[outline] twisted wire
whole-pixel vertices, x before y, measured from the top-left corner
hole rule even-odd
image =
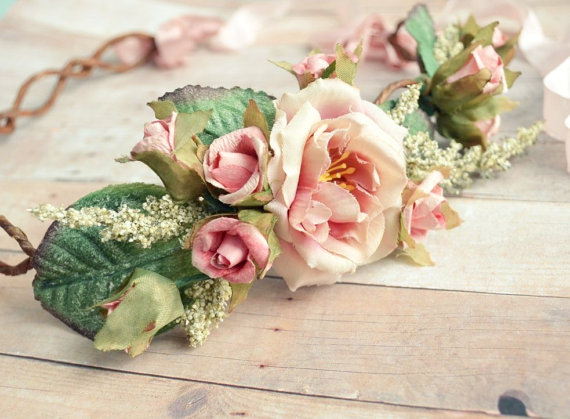
[[[91,57],[80,59],[72,59],[62,68],[58,70],[46,70],[31,76],[21,86],[11,108],[4,112],[0,113],[0,134],[8,134],[13,132],[16,127],[16,119],[23,117],[40,116],[49,110],[55,103],[58,97],[64,88],[68,79],[75,78],[85,78],[90,76],[94,70],[99,69],[117,73],[125,72],[141,65],[148,61],[155,51],[154,43],[154,39],[151,35],[140,33],[129,33],[114,38],[106,42],[93,53]],[[151,40],[153,46],[146,55],[133,63],[129,63],[111,62],[103,60],[102,57],[108,49],[127,39],[139,39],[145,41]],[[24,99],[31,86],[38,81],[49,76],[57,76],[57,81],[50,95],[44,103],[38,107],[29,109],[23,109],[22,106]]]

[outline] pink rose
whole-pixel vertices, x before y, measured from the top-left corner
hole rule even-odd
[[[257,228],[250,224],[228,217],[219,217],[207,222],[198,230],[192,244],[192,264],[198,269],[212,278],[222,278],[233,283],[250,283],[255,279],[258,273],[267,269],[270,251],[267,241]]]
[[[157,120],[145,124],[144,129],[144,134],[143,139],[136,144],[131,151],[131,156],[133,157],[137,154],[142,152],[155,150],[171,156],[175,160],[174,152],[175,148],[175,143],[174,139],[176,119],[178,114],[174,111],[171,116],[163,120]]]
[[[274,264],[275,271],[283,277],[293,291],[300,286],[333,283],[345,273],[353,272],[357,266],[369,263],[388,255],[397,245],[402,191],[407,182],[402,141],[407,131],[393,122],[386,114],[373,104],[362,100],[357,89],[337,79],[318,79],[300,92],[293,94],[284,94],[276,104],[276,119],[271,133],[270,144],[274,154],[268,165],[268,179],[275,199],[264,207],[278,217],[275,231],[280,240],[282,254]]]
[[[478,46],[472,51],[464,65],[455,73],[448,77],[447,83],[452,83],[465,77],[473,75],[486,67],[491,73],[491,78],[484,87],[482,93],[494,93],[502,84],[503,88],[502,92],[505,93],[508,89],[506,81],[503,63],[502,59],[496,52],[491,45],[484,47]]]
[[[404,227],[410,236],[416,241],[420,241],[424,239],[428,231],[442,229],[446,228],[446,220],[442,211],[441,206],[446,200],[443,196],[443,189],[438,185],[444,177],[439,171],[432,171],[419,185],[410,180],[404,193],[404,208],[402,212]]]
[[[475,122],[475,126],[484,134],[487,139],[493,136],[498,133],[500,125],[501,120],[499,115],[494,116],[496,117],[490,119],[484,120],[479,120]]]
[[[220,201],[231,205],[235,204],[254,193],[262,191],[263,185],[263,173],[267,158],[268,149],[267,140],[261,130],[256,127],[248,127],[227,134],[214,140],[205,154],[203,163],[205,180],[215,187],[228,192],[219,196]]]
[[[293,65],[291,69],[293,73],[295,73],[301,88],[305,87],[308,84],[306,78],[307,73],[312,77],[309,77],[310,81],[320,78],[325,69],[334,61],[336,60],[336,56],[333,54],[324,54],[320,53],[307,56],[299,63]]]

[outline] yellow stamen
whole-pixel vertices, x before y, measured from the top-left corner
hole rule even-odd
[[[345,182],[338,182],[346,176],[355,173],[356,169],[352,167],[348,167],[347,163],[341,163],[350,157],[350,153],[348,152],[343,153],[339,158],[333,161],[325,173],[322,174],[319,179],[320,182],[334,182],[343,188],[351,191],[355,189],[355,187]]]

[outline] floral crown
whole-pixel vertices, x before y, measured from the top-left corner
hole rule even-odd
[[[334,55],[314,52],[295,66],[285,62],[274,63],[296,76],[301,89],[276,98],[252,89],[186,86],[149,103],[157,119],[144,125],[144,136],[120,162],[142,161],[158,175],[164,186],[138,183],[113,185],[87,195],[66,209],[46,204],[30,211],[42,220],[55,220],[35,252],[21,231],[2,220],[31,256],[25,263],[35,269],[34,292],[43,307],[78,332],[94,340],[97,350],[125,350],[133,357],[146,350],[154,336],[181,324],[192,347],[202,344],[213,327],[246,298],[251,287],[271,270],[283,277],[291,291],[303,286],[331,284],[362,266],[396,253],[421,266],[434,264],[421,242],[431,230],[456,228],[462,221],[443,196],[465,188],[475,179],[509,167],[509,159],[533,144],[541,130],[541,123],[519,130],[517,136],[497,142],[490,139],[499,128],[499,114],[517,106],[503,95],[519,75],[506,68],[514,53],[515,37],[508,39],[497,30],[497,22],[480,28],[472,17],[464,25],[453,24],[437,37],[425,7],[416,7],[394,35],[394,49],[403,58],[417,60],[423,73],[414,80],[406,80],[386,86],[374,103],[363,100],[354,82],[361,55],[370,45],[337,45]],[[406,52],[400,39],[413,40],[414,46]],[[406,88],[397,99],[390,99],[398,88]]]

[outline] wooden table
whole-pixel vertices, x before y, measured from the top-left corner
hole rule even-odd
[[[268,278],[254,287],[249,299],[232,314],[201,348],[189,350],[181,330],[157,338],[148,352],[134,360],[122,353],[99,353],[92,344],[43,311],[32,295],[31,276],[0,279],[0,416],[5,417],[214,416],[393,417],[492,416],[498,414],[498,399],[505,395],[522,401],[529,412],[548,417],[570,417],[570,260],[568,233],[570,226],[570,186],[562,144],[542,134],[537,146],[515,161],[512,170],[488,181],[479,181],[451,202],[465,221],[460,229],[430,235],[427,243],[437,266],[419,269],[393,257],[364,268],[337,285],[289,292],[281,278]],[[144,103],[185,84],[252,86],[278,96],[284,91],[297,89],[295,80],[289,75],[267,63],[266,59],[297,61],[308,51],[306,44],[317,32],[334,27],[337,17],[309,3],[298,3],[295,12],[264,29],[255,45],[234,55],[198,50],[186,67],[161,72],[150,65],[122,75],[99,74],[88,81],[71,81],[54,109],[41,118],[20,121],[17,133],[0,138],[0,212],[27,231],[37,246],[47,226],[29,216],[24,209],[43,202],[66,205],[107,183],[158,180],[141,164],[119,165],[112,158],[129,151],[152,114]],[[21,82],[30,74],[92,52],[104,39],[133,29],[154,31],[160,22],[185,12],[228,16],[240,1],[155,1],[18,0],[0,22],[1,75],[0,105],[7,108]],[[541,77],[521,59],[510,66],[524,71],[510,95],[522,104],[504,119],[503,130],[507,135],[541,117]],[[570,12],[568,1],[530,1],[550,36],[562,35]],[[365,98],[372,99],[386,82],[403,77],[372,63],[363,65],[357,80]],[[384,4],[370,0],[350,3],[347,13],[380,12],[392,20],[404,15],[413,1]],[[0,259],[16,262],[21,257],[13,243],[1,234]],[[38,102],[51,86],[48,82],[31,97],[31,104]],[[443,0],[428,2],[433,10],[441,9]]]

